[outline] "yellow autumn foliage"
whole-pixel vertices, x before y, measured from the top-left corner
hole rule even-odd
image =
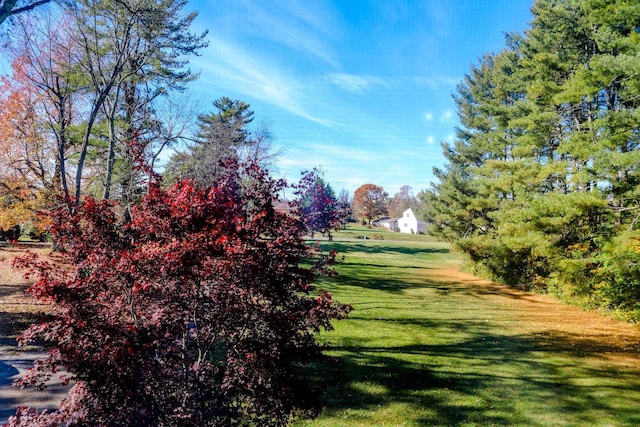
[[[0,229],[7,230],[19,225],[27,223],[34,224],[38,222],[37,216],[37,212],[43,205],[43,198],[41,192],[28,187],[26,184],[15,179],[4,179],[0,178]]]

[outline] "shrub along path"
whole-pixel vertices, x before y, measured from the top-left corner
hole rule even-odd
[[[336,299],[354,305],[350,318],[336,323],[336,330],[323,335],[333,349],[329,354],[339,360],[324,362],[331,375],[318,375],[315,380],[329,387],[322,399],[323,411],[316,421],[301,421],[300,425],[325,426],[410,426],[433,425],[623,426],[640,425],[640,329],[636,326],[563,304],[547,296],[532,294],[479,279],[459,271],[459,259],[451,254],[448,246],[415,236],[412,241],[403,242],[364,240],[337,241],[325,245],[344,254],[344,261],[338,265],[339,276],[322,282],[322,287],[333,292]]]

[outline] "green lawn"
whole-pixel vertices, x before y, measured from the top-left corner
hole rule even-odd
[[[428,425],[625,426],[640,425],[640,363],[637,340],[622,348],[600,342],[595,331],[565,333],[549,319],[544,318],[548,306],[525,294],[498,287],[474,285],[468,276],[447,275],[459,262],[448,246],[423,236],[404,236],[360,227],[339,233],[333,243],[324,242],[325,248],[335,248],[345,257],[338,267],[339,277],[323,280],[319,286],[332,292],[337,300],[354,305],[354,310],[348,319],[335,323],[336,330],[321,335],[333,348],[327,353],[338,360],[324,362],[316,371],[315,382],[327,388],[322,397],[322,412],[316,420],[297,422],[298,426],[421,426]],[[352,239],[367,233],[380,233],[385,240]],[[389,240],[401,236],[405,241]],[[568,314],[578,309],[567,307]]]

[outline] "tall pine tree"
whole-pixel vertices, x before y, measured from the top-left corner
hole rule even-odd
[[[422,195],[427,217],[435,224],[434,233],[456,243],[481,270],[507,283],[548,289],[602,306],[640,311],[639,227],[640,203],[639,185],[640,99],[640,5],[633,1],[593,0],[539,0],[533,5],[531,27],[521,35],[509,34],[505,50],[497,54],[484,56],[459,86],[455,97],[461,124],[456,141],[444,147],[447,166],[434,172],[439,182]]]

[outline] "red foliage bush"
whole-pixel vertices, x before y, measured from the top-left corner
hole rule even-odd
[[[70,267],[65,269],[32,258],[21,261],[36,270],[39,280],[29,291],[39,299],[52,302],[55,310],[53,317],[26,330],[21,341],[40,340],[51,346],[48,358],[38,363],[20,383],[37,386],[60,366],[65,366],[75,384],[59,411],[44,415],[28,409],[19,410],[9,425],[130,426],[146,425],[187,426],[251,424],[260,425],[283,425],[300,404],[306,387],[296,376],[297,367],[321,353],[314,336],[321,328],[331,329],[331,320],[344,317],[351,307],[332,301],[330,293],[313,291],[312,281],[332,260],[303,242],[305,230],[301,218],[276,211],[272,204],[285,183],[273,180],[258,167],[232,165],[225,177],[206,191],[185,181],[165,190],[153,184],[141,205],[133,209],[130,223],[120,224],[111,204],[87,199],[73,218],[59,211],[53,231]]]

